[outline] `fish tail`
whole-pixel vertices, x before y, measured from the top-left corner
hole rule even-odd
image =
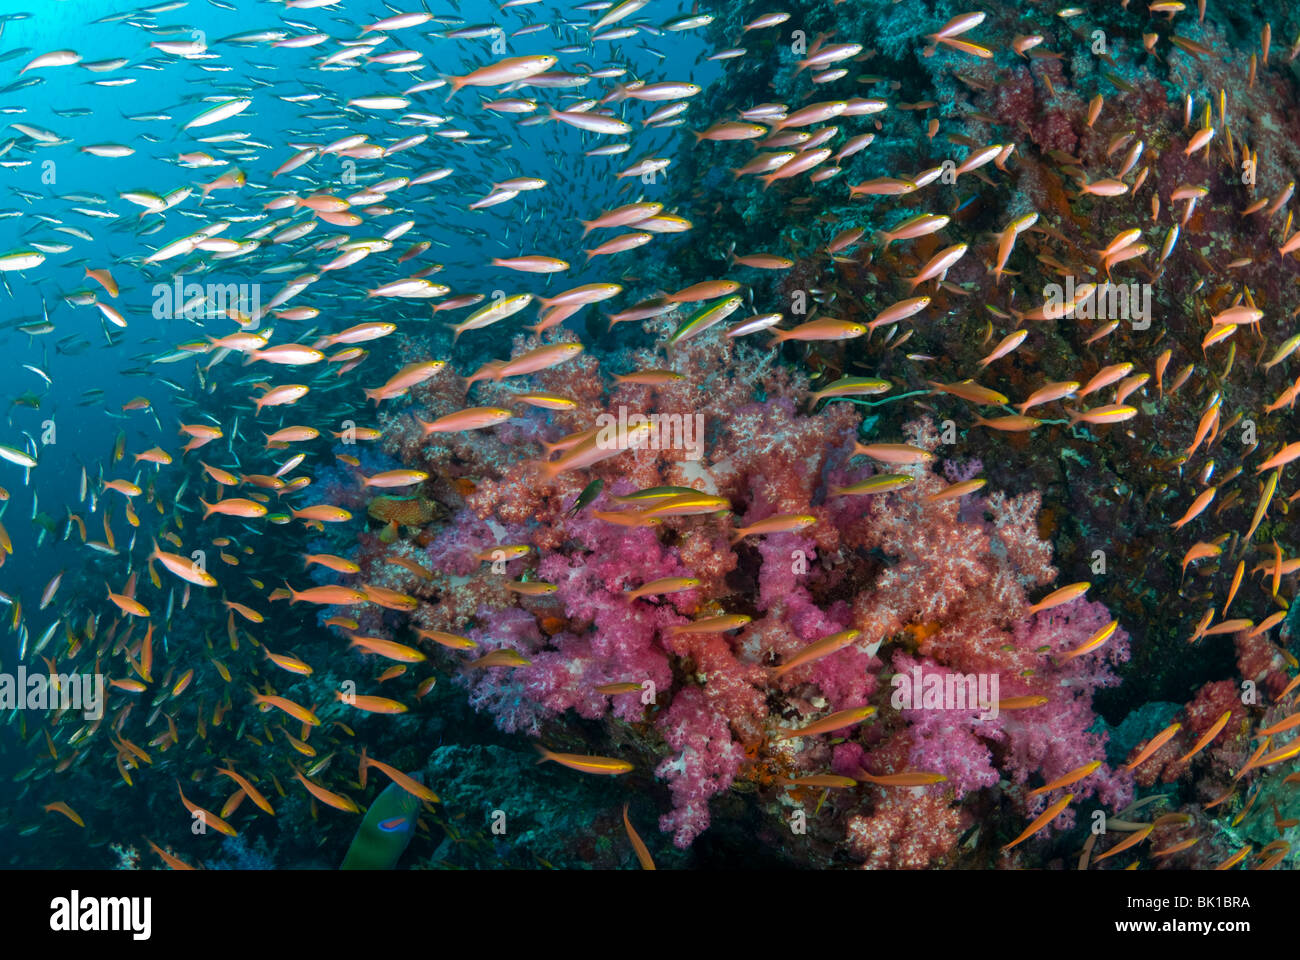
[[[554,754],[545,747],[539,743],[534,743],[534,747],[538,751],[540,755],[536,763],[539,764],[546,762],[554,758]]]

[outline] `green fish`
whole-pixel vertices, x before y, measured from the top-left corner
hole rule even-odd
[[[888,381],[871,377],[844,377],[811,394],[814,403],[823,398],[836,398],[878,394],[888,392],[894,385]]]
[[[604,485],[604,480],[597,478],[590,483],[583,489],[566,515],[574,516],[598,497]]]
[[[390,783],[370,806],[354,838],[340,869],[347,870],[390,870],[394,868],[414,835],[416,819],[421,801],[396,783]]]
[[[737,310],[743,304],[743,296],[733,295],[718,300],[706,306],[687,319],[667,341],[670,346],[699,334],[725,319]]]

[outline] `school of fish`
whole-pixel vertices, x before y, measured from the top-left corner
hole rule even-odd
[[[1294,86],[1300,44],[1280,46],[1267,23],[1253,49],[1226,55],[1185,35],[1207,20],[1206,4],[1114,0],[1142,29],[1110,40],[1112,93],[1087,96],[1038,81],[1076,106],[1079,152],[1038,150],[1027,133],[973,107],[992,88],[968,71],[1009,55],[1034,65],[1064,61],[1090,45],[1086,10],[1035,2],[1021,34],[994,34],[988,13],[967,9],[929,25],[915,58],[954,57],[952,103],[900,101],[909,77],[859,76],[873,38],[823,26],[854,0],[813,16],[763,3],[682,8],[665,0],[505,1],[484,24],[413,2],[174,0],[112,14],[0,60],[7,100],[61,83],[60,109],[14,109],[0,149],[26,239],[0,258],[8,292],[54,268],[82,270],[84,282],[8,328],[22,365],[54,390],[48,347],[75,357],[102,333],[103,376],[145,384],[103,422],[113,447],[81,468],[76,501],[54,507],[42,490],[45,442],[10,416],[0,443],[7,524],[29,507],[40,539],[76,546],[78,565],[46,572],[42,547],[23,557],[0,522],[0,572],[39,570],[40,595],[4,589],[12,640],[0,666],[107,676],[105,713],[5,711],[26,755],[16,798],[105,843],[141,843],[83,809],[86,782],[98,784],[105,807],[125,790],[166,796],[181,826],[163,829],[170,850],[144,837],[156,866],[191,869],[212,850],[187,834],[191,819],[229,837],[297,795],[343,844],[359,824],[368,769],[415,799],[379,829],[430,832],[439,790],[368,752],[358,727],[419,710],[441,673],[526,667],[524,656],[419,624],[420,532],[443,512],[422,490],[446,464],[425,461],[367,473],[360,451],[405,428],[427,441],[576,413],[591,426],[516,448],[543,492],[623,453],[598,442],[599,400],[542,388],[537,378],[588,358],[600,343],[652,342],[664,364],[602,375],[610,387],[680,381],[670,358],[709,339],[753,341],[816,383],[806,400],[927,411],[965,433],[967,449],[1010,464],[1062,436],[1084,438],[1099,463],[1144,443],[1161,470],[1126,498],[1165,504],[1167,523],[1123,573],[1139,584],[1146,564],[1176,574],[1160,605],[1190,645],[1284,629],[1300,566],[1300,540],[1289,527],[1300,445],[1292,414],[1299,392],[1294,191],[1234,126],[1235,94],[1275,76]],[[700,488],[646,488],[599,517],[629,527],[685,517],[726,524],[731,544],[814,526],[813,504],[742,525],[728,500]],[[879,433],[854,449],[885,471],[830,495],[910,498],[933,453]],[[318,668],[293,649],[305,633],[327,628],[378,669],[347,688],[292,698]],[[1122,83],[1117,62],[1144,55],[1232,77],[1209,95],[1148,93]],[[719,235],[730,215],[715,191],[749,186],[810,230]],[[72,77],[131,96],[112,142],[84,142]],[[1247,773],[1288,769],[1300,754],[1300,713],[1266,723],[1258,711]],[[816,797],[844,789],[905,790],[943,784],[943,775],[920,769],[882,776],[810,774],[783,784]],[[1036,788],[1052,801],[1039,815],[1010,825],[1002,852],[1046,838],[1094,763]],[[789,64],[767,102],[709,98],[761,46]],[[73,153],[103,166],[103,195],[64,195],[16,178]],[[1097,310],[1107,282],[1153,286],[1159,312],[1181,303],[1179,320],[1141,326]],[[1040,208],[998,209],[994,200],[1031,151],[1052,184]],[[864,706],[792,726],[773,718],[769,741],[849,735],[877,711]],[[926,132],[911,167],[876,173],[872,141],[922,117]],[[401,588],[366,581],[347,540],[373,522]],[[619,777],[637,768],[628,758],[537,749],[573,774]],[[1091,863],[1130,850],[1183,814],[1133,821],[1113,810],[1123,842],[1098,844]],[[889,640],[848,631],[823,638],[772,669],[777,676],[846,648]],[[317,471],[342,470],[369,501],[368,517],[318,494]],[[112,164],[140,152],[165,160],[168,172],[146,189],[119,179]],[[1279,819],[1277,842],[1221,865],[1288,866],[1293,822]],[[726,633],[749,622],[723,603],[673,632]],[[654,277],[656,261],[725,264],[666,290]],[[1267,239],[1228,244],[1204,225],[1209,206]],[[201,31],[204,7],[247,17],[246,31],[216,40]],[[646,870],[655,862],[624,805],[617,842]],[[1083,581],[1052,587],[1025,616],[1067,605],[1095,588]],[[692,589],[700,581],[680,576],[637,586],[629,603]],[[1079,346],[1073,368],[1051,362],[1042,331],[1062,331]],[[435,417],[418,400],[431,387],[460,390],[460,407]],[[536,557],[530,546],[504,541],[475,558],[486,564]],[[1180,732],[1176,722],[1150,737],[1127,766],[1136,770]],[[510,584],[521,606],[556,589],[531,574]],[[1134,118],[1137,101],[1177,135],[1156,143]],[[89,61],[77,50],[111,29],[117,56]],[[1300,665],[1280,647],[1294,680],[1270,701],[1297,706]],[[956,480],[930,499],[974,496],[988,480]],[[148,351],[123,362],[117,343],[148,328]],[[145,293],[168,298],[174,325],[157,329]],[[1095,208],[1125,225],[1110,237],[1087,233]],[[1041,274],[1063,283],[1057,298],[1020,280]],[[926,331],[941,326],[963,351],[942,353]],[[700,44],[694,66],[672,54],[680,37]],[[37,5],[0,23],[38,25],[47,12]],[[1182,835],[1153,856],[1173,858],[1198,842]],[[1103,647],[1115,621],[1065,659]],[[1239,381],[1271,402],[1246,409]],[[253,282],[268,291],[253,304],[234,287]],[[565,509],[588,510],[595,483]],[[1169,289],[1174,274],[1199,278],[1190,289]],[[29,837],[52,823],[11,821]],[[1248,777],[1232,803],[1254,803]],[[1228,727],[1198,739],[1190,758]],[[683,165],[702,183],[676,182]]]

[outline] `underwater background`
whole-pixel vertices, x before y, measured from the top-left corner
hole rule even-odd
[[[10,868],[409,869],[818,868],[1289,869],[1300,810],[1296,632],[1299,356],[1295,181],[1300,162],[1300,4],[1184,2],[589,2],[167,1],[139,7],[87,0],[0,0],[4,428],[0,428],[0,864]],[[49,702],[74,688],[102,691],[95,705]]]

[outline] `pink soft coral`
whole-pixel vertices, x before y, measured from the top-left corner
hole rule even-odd
[[[1026,620],[1030,597],[1055,579],[1050,546],[1036,536],[1037,494],[928,500],[948,484],[926,464],[889,468],[914,477],[907,492],[880,496],[836,495],[835,489],[870,476],[874,467],[852,453],[859,413],[848,403],[831,404],[808,416],[794,400],[807,386],[799,375],[772,366],[749,346],[710,340],[661,357],[642,350],[623,358],[635,368],[666,364],[686,377],[658,387],[617,384],[610,399],[639,412],[701,411],[707,423],[708,460],[692,462],[683,450],[628,450],[552,481],[503,447],[557,439],[590,425],[571,413],[530,412],[495,437],[452,439],[450,453],[474,466],[475,487],[453,522],[426,550],[442,602],[421,609],[424,625],[467,632],[485,651],[510,645],[531,662],[522,668],[484,668],[461,675],[477,708],[492,711],[502,729],[532,733],[566,711],[609,722],[653,723],[669,752],[656,766],[674,801],[660,825],[684,848],[709,825],[709,799],[730,788],[749,749],[755,778],[827,772],[890,774],[920,770],[944,773],[948,781],[923,789],[870,788],[870,812],[846,815],[852,849],[870,865],[922,866],[950,849],[962,822],[961,799],[972,791],[1058,775],[1101,755],[1103,740],[1090,732],[1092,691],[1114,681],[1108,666],[1127,656],[1126,638],[1120,630],[1102,652],[1056,663],[1109,616],[1089,603]],[[1047,705],[981,722],[971,714],[889,709],[880,646],[910,640],[912,653],[894,645],[885,656],[897,670],[999,674],[1002,697],[1042,694]],[[662,484],[688,485],[729,499],[735,516],[664,517],[658,526],[626,526],[595,515],[619,507],[612,496]],[[833,751],[823,737],[783,740],[775,730],[869,703],[879,710],[871,721],[837,734],[849,740]],[[818,522],[800,533],[757,536],[729,545],[730,529],[783,513],[810,513]],[[774,669],[822,638],[851,629],[859,636],[834,652],[780,673]],[[693,619],[738,611],[754,618],[739,631],[700,633],[673,629]],[[537,551],[500,572],[473,558],[488,546],[527,543]],[[1128,784],[1104,768],[1075,789],[1118,803],[1127,796]],[[698,588],[629,601],[626,592],[653,579],[698,577]],[[595,405],[601,376],[589,356],[570,367],[574,390]],[[530,568],[557,589],[550,595],[518,597],[504,586]],[[905,427],[905,440],[937,453],[940,441],[932,423],[922,419]],[[605,481],[605,492],[575,517],[567,514],[577,495],[593,478]],[[441,383],[418,397],[435,413],[452,401]],[[631,681],[642,693],[600,694],[597,687]],[[513,386],[483,383],[480,393],[503,399]],[[564,375],[551,371],[542,379],[560,390]]]
[[[870,815],[855,815],[848,821],[848,839],[850,851],[864,861],[864,867],[871,869],[922,869],[950,850],[959,838],[964,822],[962,812],[946,803],[941,797],[916,789],[900,789],[885,792]]]
[[[699,688],[690,687],[682,691],[656,725],[675,754],[664,760],[656,770],[656,775],[668,781],[674,804],[673,812],[660,818],[660,829],[672,833],[677,847],[686,848],[709,824],[708,799],[729,788],[744,758],[743,749],[732,740],[726,718],[714,711]]]

